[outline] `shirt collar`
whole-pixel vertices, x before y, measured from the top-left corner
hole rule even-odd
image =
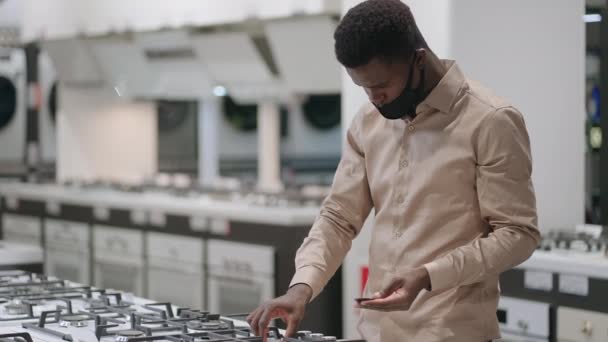
[[[450,113],[453,105],[459,97],[462,88],[466,86],[466,81],[464,75],[454,60],[440,60],[448,69],[446,73],[425,99],[420,105],[423,108],[427,106],[438,109],[442,113],[446,114]]]

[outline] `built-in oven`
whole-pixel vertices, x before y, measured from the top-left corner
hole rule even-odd
[[[151,232],[146,235],[147,245],[148,267],[147,277],[148,291],[148,298],[158,301],[168,301],[183,307],[206,308],[204,299],[205,289],[204,260],[204,246],[202,238],[181,236],[162,233]]]
[[[211,312],[220,312],[224,314],[248,313],[265,301],[271,299],[275,296],[275,251],[273,247],[246,243],[232,242],[211,239],[208,243],[208,262],[207,266],[208,282],[208,307]]]
[[[66,279],[83,284],[89,284],[91,271],[90,238],[90,228],[89,224],[76,222],[53,219],[44,219],[44,226],[46,234],[45,245],[45,272],[49,275],[62,279]]]
[[[545,303],[502,296],[499,301],[497,313],[502,339],[499,341],[508,342],[549,342],[551,329],[551,308],[550,304]]]
[[[18,214],[4,213],[2,217],[3,240],[27,244],[37,246],[42,246],[42,226],[41,219],[37,217],[22,215]]]
[[[608,341],[608,314],[566,307],[559,307],[557,311],[557,342],[603,342]]]
[[[125,291],[140,296],[146,296],[144,284],[145,274],[144,248],[143,231],[113,227],[102,225],[93,225],[94,251],[94,284],[98,287]]]

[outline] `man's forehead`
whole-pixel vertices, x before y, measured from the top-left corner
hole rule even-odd
[[[372,86],[380,84],[389,80],[392,76],[397,68],[396,66],[387,64],[387,63],[370,62],[366,65],[354,68],[347,68],[347,71],[355,83],[362,86]]]

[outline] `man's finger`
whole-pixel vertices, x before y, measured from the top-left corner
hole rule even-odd
[[[289,318],[287,324],[286,332],[285,336],[288,337],[292,337],[296,334],[300,321],[299,319],[291,318]]]
[[[266,330],[272,318],[273,312],[275,308],[273,304],[272,306],[265,307],[265,309],[261,314],[257,325],[258,329],[259,332],[263,334]]]
[[[251,328],[254,335],[259,336],[259,329],[258,327],[260,318],[262,313],[265,309],[265,307],[259,307],[255,312],[253,316],[250,324],[250,328]]]
[[[255,317],[257,313],[260,309],[260,307],[258,307],[247,316],[246,320],[250,326],[251,328],[253,318]]]

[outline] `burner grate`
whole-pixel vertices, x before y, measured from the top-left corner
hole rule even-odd
[[[0,334],[0,342],[33,342],[32,338],[31,338],[30,334],[26,333],[15,333],[11,334]]]

